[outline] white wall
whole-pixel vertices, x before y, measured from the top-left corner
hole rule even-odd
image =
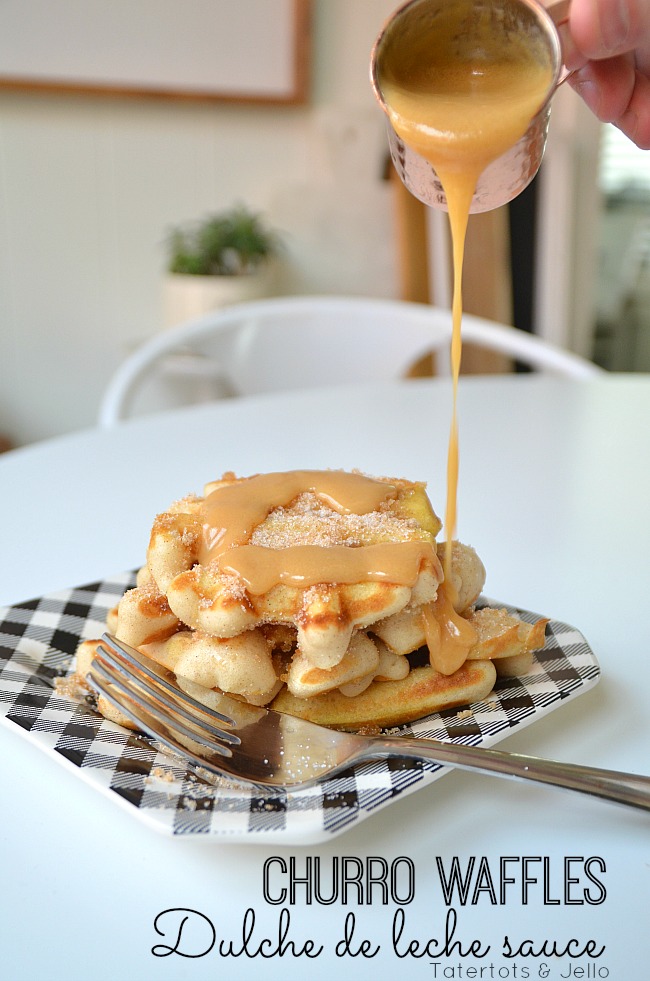
[[[397,5],[395,0],[313,0],[313,95],[304,108],[265,108],[77,96],[45,95],[0,91],[0,429],[19,445],[95,424],[98,401],[108,378],[130,348],[160,327],[164,240],[168,227],[243,200],[286,234],[283,291],[294,293],[345,293],[392,297],[397,291],[390,189],[380,178],[385,152],[383,120],[367,80],[370,47],[384,17]]]

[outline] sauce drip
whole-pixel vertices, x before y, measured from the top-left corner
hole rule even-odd
[[[443,582],[438,588],[438,594],[435,601],[423,607],[422,615],[426,640],[429,652],[431,666],[443,675],[451,675],[463,665],[471,648],[477,642],[477,633],[473,625],[455,611],[453,603],[455,598],[453,588],[449,582]]]

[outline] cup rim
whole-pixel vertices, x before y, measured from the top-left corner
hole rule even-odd
[[[556,25],[548,10],[540,0],[510,0],[532,10],[545,28],[551,44],[554,67],[553,75],[546,98],[538,111],[537,115],[545,110],[556,89],[560,83],[563,63],[562,58],[562,48],[559,33]],[[384,22],[372,46],[370,61],[370,80],[376,98],[382,109],[388,116],[388,107],[380,87],[378,76],[379,53],[382,44],[389,30],[396,20],[403,16],[409,8],[430,2],[430,0],[406,0]]]

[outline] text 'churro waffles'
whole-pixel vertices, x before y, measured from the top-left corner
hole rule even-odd
[[[107,621],[108,630],[174,673],[182,684],[197,684],[254,705],[264,705],[323,724],[342,728],[385,727],[406,723],[438,711],[484,699],[492,690],[498,673],[523,674],[531,664],[533,651],[543,646],[546,620],[530,626],[503,610],[475,608],[485,580],[485,568],[474,550],[465,544],[436,542],[441,526],[422,483],[330,470],[262,474],[240,479],[231,473],[205,487],[204,496],[187,496],[156,517],[151,531],[146,563],[138,574],[136,587],[126,593]],[[84,679],[98,642],[88,640],[78,648],[77,674]],[[101,697],[97,707],[108,719],[133,726]]]

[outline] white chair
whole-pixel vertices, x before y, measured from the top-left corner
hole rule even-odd
[[[429,305],[360,298],[297,296],[242,303],[217,310],[187,324],[159,332],[129,356],[115,373],[105,392],[100,407],[99,424],[106,429],[133,413],[135,401],[157,373],[183,375],[206,388],[205,396],[248,395],[273,391],[405,377],[413,365],[430,352],[436,353],[437,374],[449,375],[448,353],[452,326],[450,313]],[[463,318],[463,341],[501,353],[535,368],[574,378],[589,378],[602,370],[575,355],[551,346],[527,333],[467,315]]]

